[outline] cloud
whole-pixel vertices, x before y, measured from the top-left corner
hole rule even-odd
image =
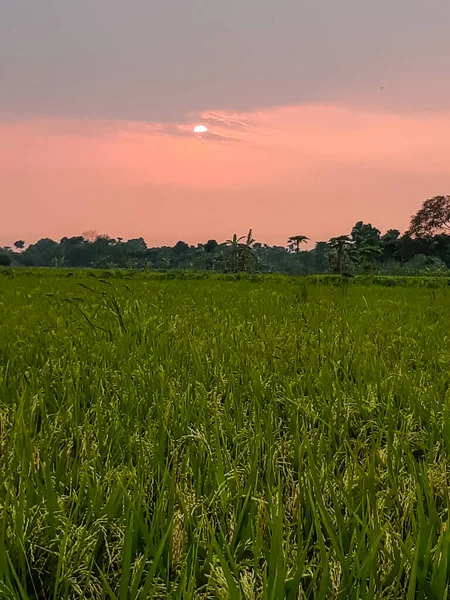
[[[120,0],[80,0],[69,2],[23,0],[19,2],[10,1],[0,17],[0,64],[1,82],[0,111],[11,116],[105,119],[150,122],[185,122],[192,112],[198,114],[218,107],[229,113],[253,112],[271,107],[314,103],[366,107],[386,112],[437,111],[447,108],[450,89],[449,79],[442,75],[448,71],[450,3],[446,0],[381,0],[369,3],[358,0],[320,2],[292,0],[229,0],[225,2],[206,2],[202,0],[134,0],[131,5]]]
[[[192,124],[185,125],[187,124],[180,125],[169,123],[161,124],[157,131],[155,131],[150,135],[165,135],[173,137],[179,137],[189,139],[193,137],[207,141],[221,143],[242,143],[244,140],[235,135],[221,133],[212,129],[214,123],[201,118],[201,122],[207,125],[211,128],[206,132],[199,135],[194,133]]]
[[[224,129],[230,129],[234,131],[241,131],[245,132],[252,130],[252,126],[236,113],[223,113],[223,114],[212,112],[204,112],[200,114],[202,122],[209,126],[215,126]]]
[[[346,109],[340,107],[311,105],[284,107],[251,113],[215,111],[198,115],[198,122],[207,122],[211,130],[200,136],[194,135],[192,123],[144,123],[137,121],[125,121],[45,119],[18,120],[0,123],[2,142],[0,157],[4,168],[19,170],[96,169],[114,169],[114,175],[161,182],[195,185],[230,185],[234,181],[264,181],[300,173],[327,165],[379,165],[386,169],[441,173],[448,173],[448,157],[450,153],[450,113],[438,113],[431,117],[407,116]]]

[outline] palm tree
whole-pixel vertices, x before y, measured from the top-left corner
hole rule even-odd
[[[298,253],[300,250],[300,245],[309,241],[309,237],[302,235],[295,235],[297,236],[293,236],[289,237],[287,241],[289,250],[292,252],[294,252]]]

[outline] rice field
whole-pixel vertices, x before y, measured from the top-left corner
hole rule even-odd
[[[383,287],[367,285],[324,286],[298,281],[157,280],[125,277],[95,278],[78,273],[73,275],[0,277],[0,599],[268,599],[445,599],[450,573],[449,482],[450,430],[450,288]]]

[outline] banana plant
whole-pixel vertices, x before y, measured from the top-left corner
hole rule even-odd
[[[252,235],[252,229],[249,229],[248,235],[239,237],[235,233],[232,238],[226,241],[226,245],[230,248],[230,255],[226,267],[227,271],[235,273],[242,272],[250,272],[253,268],[257,260],[257,258],[252,247],[255,242]]]

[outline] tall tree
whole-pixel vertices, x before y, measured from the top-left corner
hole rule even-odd
[[[311,251],[314,261],[314,272],[319,273],[325,273],[327,269],[328,242],[320,241],[316,243],[315,248]]]
[[[309,237],[302,235],[296,235],[288,238],[287,243],[288,243],[288,247],[291,252],[296,252],[297,254],[300,250],[300,245],[309,241]]]
[[[384,261],[390,261],[398,259],[398,250],[400,235],[400,231],[396,229],[389,229],[381,238],[380,240],[382,252],[382,257]]]
[[[187,268],[190,264],[190,260],[191,250],[189,245],[185,241],[179,240],[172,249],[171,256],[172,261],[172,265],[177,268]]]
[[[18,240],[14,242],[14,245],[17,250],[21,250],[24,249],[25,245],[25,241],[23,240]]]
[[[359,220],[352,229],[351,234],[354,250],[354,259],[358,264],[360,269],[365,272],[369,271],[372,267],[377,257],[378,257],[382,254],[380,239],[381,241],[381,235],[379,230],[370,223],[365,223]]]
[[[450,194],[443,196],[438,196],[425,200],[421,208],[416,214],[412,216],[408,233],[412,237],[420,238],[425,237],[430,237],[439,233],[445,233],[450,231]]]
[[[370,223],[365,223],[359,220],[352,229],[351,234],[351,238],[353,242],[354,250],[354,258],[362,271],[366,272],[370,270],[374,264],[376,259],[382,254],[381,243],[381,235],[379,230]]]
[[[365,223],[359,220],[352,229],[351,234],[351,238],[355,245],[357,249],[368,246],[375,246],[379,245],[380,241],[380,231],[370,223]]]
[[[344,273],[344,268],[350,265],[352,261],[353,251],[352,253],[353,243],[351,239],[348,235],[342,235],[330,239],[328,243],[329,247],[328,255],[329,265],[332,272],[342,274]]]

